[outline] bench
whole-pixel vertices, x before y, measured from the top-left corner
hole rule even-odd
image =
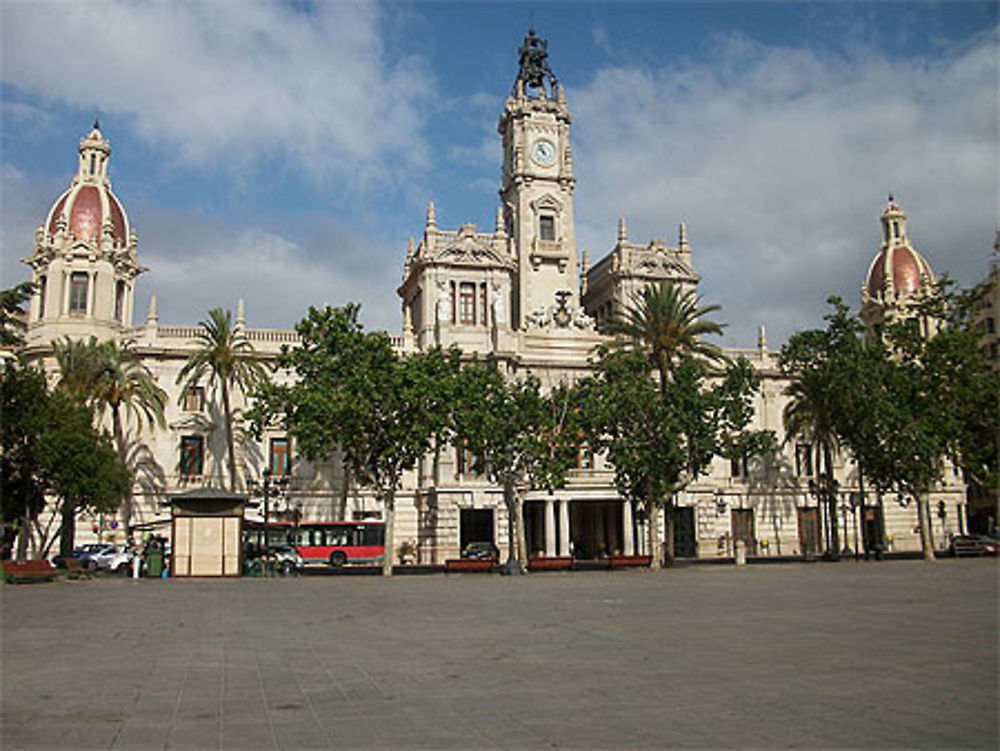
[[[609,567],[613,569],[616,568],[642,567],[650,567],[651,563],[652,557],[648,555],[611,555],[608,560]]]
[[[574,558],[567,556],[529,556],[527,565],[528,571],[551,570],[570,570],[573,566]]]
[[[93,569],[90,561],[84,562],[77,558],[67,558],[62,562],[70,579],[91,578]]]
[[[447,559],[445,562],[445,572],[490,572],[496,567],[496,561],[492,559]]]
[[[34,560],[21,562],[7,560],[2,562],[4,578],[9,583],[22,583],[32,581],[52,581],[59,572],[46,560]]]

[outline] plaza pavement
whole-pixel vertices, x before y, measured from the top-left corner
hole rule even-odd
[[[695,566],[667,571],[568,572],[515,577],[443,574],[419,577],[313,577],[225,580],[133,580],[113,578],[2,587],[2,749],[584,748],[589,749],[738,748],[998,748],[998,564],[992,560],[957,560],[929,565],[919,561],[818,563],[751,567]]]

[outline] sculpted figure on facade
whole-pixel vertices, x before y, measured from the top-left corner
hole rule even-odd
[[[451,297],[446,282],[438,280],[437,285],[438,291],[437,300],[435,308],[436,322],[438,324],[446,323],[450,321],[451,302]]]
[[[494,326],[498,328],[506,325],[506,312],[501,287],[498,283],[492,283],[492,303],[491,303]]]
[[[518,80],[524,83],[529,88],[544,89],[544,81],[545,75],[549,77],[553,90],[556,88],[557,81],[548,63],[547,40],[537,36],[535,30],[531,27],[525,37],[523,43],[519,49],[519,69]]]

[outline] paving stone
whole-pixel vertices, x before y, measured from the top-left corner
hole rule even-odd
[[[997,748],[997,561],[963,560],[938,562],[885,562],[747,567],[685,567],[663,572],[575,573],[517,578],[434,576],[383,581],[376,577],[304,577],[268,580],[139,581],[97,578],[72,587],[5,587],[2,617],[2,748],[81,749],[79,738],[101,748],[553,748]],[[71,645],[46,624],[69,620],[80,626]],[[115,603],[97,624],[91,616],[100,602]]]

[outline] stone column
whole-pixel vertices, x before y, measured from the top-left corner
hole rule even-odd
[[[559,501],[559,528],[560,534],[558,555],[568,556],[570,552],[569,543],[570,539],[569,528],[569,505],[570,501],[567,499]]]
[[[544,523],[545,545],[545,556],[554,556],[556,553],[555,548],[556,544],[554,500],[550,498],[545,500],[545,516]]]
[[[627,499],[623,501],[623,553],[627,556],[635,555],[634,534],[634,528],[631,502]]]

